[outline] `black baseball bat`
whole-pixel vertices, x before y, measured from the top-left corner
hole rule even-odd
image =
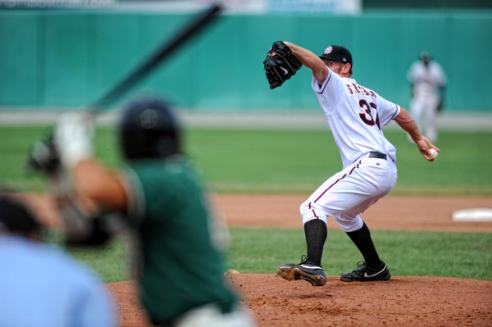
[[[97,101],[87,109],[92,114],[97,114],[105,109],[142,80],[161,63],[179,48],[193,37],[203,31],[205,26],[213,21],[222,10],[221,4],[214,4],[191,20],[179,30],[170,38],[166,38],[166,41],[150,56],[146,59],[128,75],[111,89]]]

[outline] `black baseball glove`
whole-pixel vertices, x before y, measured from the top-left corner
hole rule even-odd
[[[263,62],[267,79],[270,85],[270,89],[273,89],[282,85],[287,80],[291,78],[302,66],[302,64],[299,59],[295,56],[290,48],[281,41],[275,41],[268,52],[266,58]]]

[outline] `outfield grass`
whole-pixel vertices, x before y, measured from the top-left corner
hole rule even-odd
[[[214,131],[204,130],[191,130],[187,135],[189,154],[199,163],[206,180],[213,189],[220,192],[303,193],[310,193],[329,177],[342,168],[339,153],[330,133],[326,131],[279,131],[227,130]],[[434,163],[428,163],[419,153],[415,145],[409,143],[404,132],[390,131],[385,134],[397,148],[399,179],[392,195],[492,195],[492,154],[489,149],[492,143],[492,132],[460,133],[444,132],[440,134],[439,146],[442,152]]]
[[[341,169],[341,162],[339,154],[330,133],[324,130],[209,130],[191,129],[185,131],[186,153],[196,164],[209,188],[220,193],[240,192],[245,193],[302,193],[309,194],[331,175]],[[492,195],[492,153],[490,149],[492,142],[492,132],[441,132],[438,145],[442,152],[433,164],[425,161],[414,146],[407,141],[404,133],[395,131],[387,131],[386,136],[397,148],[399,180],[391,195]],[[2,164],[0,168],[0,183],[8,183],[26,191],[43,191],[43,182],[39,175],[26,173],[24,166],[27,152],[34,142],[49,131],[49,127],[0,127],[0,152],[2,156]],[[96,142],[97,156],[112,165],[117,165],[121,161],[113,130],[102,127],[97,133]]]

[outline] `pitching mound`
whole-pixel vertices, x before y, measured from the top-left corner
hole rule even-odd
[[[378,326],[392,327],[424,326],[492,326],[492,282],[453,278],[435,277],[410,277],[394,276],[387,282],[343,283],[337,277],[331,276],[324,287],[314,287],[304,281],[287,282],[273,274],[233,274],[225,276],[241,296],[243,305],[250,308],[261,327],[280,326],[284,327],[315,326],[357,327]],[[459,209],[490,206],[492,198],[452,198],[386,197],[362,215],[364,219],[372,229],[399,230],[418,230],[482,232],[492,232],[492,222],[453,222],[452,213]],[[305,200],[305,196],[290,195],[286,196],[278,195],[222,195],[217,198],[217,206],[225,215],[230,226],[265,226],[291,228],[302,228],[298,212],[299,204]],[[133,282],[120,282],[106,285],[114,294],[121,313],[122,327],[148,326],[145,315],[138,305]],[[329,228],[338,228],[332,220]]]
[[[395,326],[492,326],[492,282],[452,278],[422,277],[396,277],[384,282],[346,283],[339,281],[337,277],[328,277],[328,283],[322,287],[314,287],[304,281],[288,282],[272,274],[233,274],[226,277],[242,297],[242,303],[252,311],[259,325],[264,327],[271,326],[336,326],[340,327]],[[114,295],[121,312],[122,326],[149,326],[144,313],[138,306],[136,299],[135,288],[131,281],[107,284]]]

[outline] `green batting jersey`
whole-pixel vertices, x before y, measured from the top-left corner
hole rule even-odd
[[[188,310],[209,303],[215,303],[228,313],[237,301],[235,295],[226,285],[223,276],[225,267],[221,251],[215,241],[214,218],[208,205],[199,179],[190,164],[182,158],[169,158],[165,160],[144,160],[131,163],[127,169],[129,200],[128,217],[137,237],[138,243],[137,261],[139,273],[136,277],[139,284],[141,301],[154,323],[161,324],[169,322]]]

